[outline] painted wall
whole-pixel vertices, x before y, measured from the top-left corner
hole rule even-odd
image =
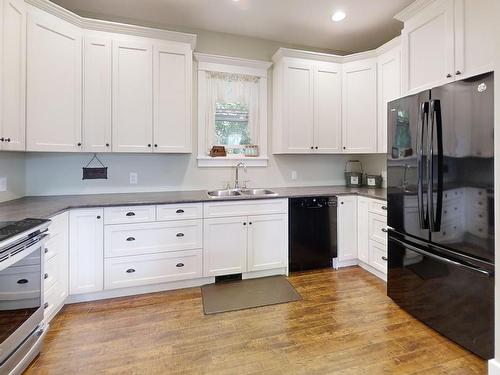
[[[90,180],[82,181],[82,168],[91,158],[91,154],[30,153],[26,155],[26,195],[74,194],[139,191],[156,191],[206,189],[225,187],[226,182],[234,180],[234,168],[198,168],[196,164],[196,153],[189,155],[114,154],[103,154],[98,156],[109,168],[109,180]],[[344,183],[344,167],[346,160],[357,157],[353,155],[301,155],[275,156],[270,155],[269,168],[249,168],[243,178],[249,180],[249,185],[267,187],[302,185],[327,185]],[[198,35],[197,51],[201,52],[269,61],[281,44],[272,41],[204,31],[196,31]],[[196,63],[194,67],[193,90],[193,150],[197,150],[197,68]],[[369,173],[380,173],[384,168],[385,156],[363,156]],[[268,110],[269,115],[268,124],[268,144],[272,144],[271,136],[272,118],[272,69],[268,77],[269,97]],[[132,171],[138,173],[138,185],[129,184],[129,175]],[[297,171],[297,180],[291,181],[291,171]]]
[[[0,202],[21,197],[25,195],[25,153],[7,152],[0,152],[0,177],[7,177],[7,192],[0,192]]]

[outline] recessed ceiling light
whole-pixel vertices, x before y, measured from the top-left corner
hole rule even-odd
[[[332,19],[335,23],[336,22],[342,21],[346,16],[346,13],[342,11],[337,11],[332,15]]]

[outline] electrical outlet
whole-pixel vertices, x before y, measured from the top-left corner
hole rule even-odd
[[[297,170],[296,172],[295,170],[291,172],[291,180],[297,180]]]
[[[6,192],[7,190],[7,177],[0,177],[0,192]]]
[[[138,174],[135,172],[131,172],[129,175],[129,183],[132,184],[137,184],[138,182]]]

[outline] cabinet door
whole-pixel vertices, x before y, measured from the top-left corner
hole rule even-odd
[[[357,220],[358,224],[357,227],[357,237],[358,259],[368,264],[369,262],[369,206],[370,202],[369,199],[363,197],[359,197],[357,203]]]
[[[217,276],[242,273],[246,271],[247,235],[247,217],[230,217],[226,218],[204,219],[204,276]]]
[[[392,50],[380,55],[377,62],[378,86],[378,142],[377,153],[387,153],[387,103],[400,97],[401,97],[401,58],[400,47],[398,46]]]
[[[355,260],[358,256],[357,233],[357,196],[343,196],[338,198],[338,218],[337,231],[338,239],[338,257],[339,261]]]
[[[473,76],[493,70],[494,66],[496,46],[495,41],[495,25],[498,21],[494,6],[497,0],[456,0],[455,5],[455,73],[457,79],[462,79],[468,77]]]
[[[70,211],[70,237],[69,260],[69,273],[70,277],[69,288],[70,294],[75,294],[95,292],[103,290],[103,264],[104,260],[103,251],[103,209],[79,209]]]
[[[192,146],[191,136],[192,132],[191,116],[192,112],[191,104],[192,92],[192,51],[188,45],[179,46],[175,44],[163,44],[154,46],[154,152],[187,153],[191,152]]]
[[[35,9],[28,16],[27,59],[27,151],[55,151],[68,152],[81,150],[81,104],[82,92],[81,77],[82,73],[81,62],[81,30],[68,22],[56,18],[50,15],[38,13]]]
[[[259,271],[271,269],[282,268],[287,266],[288,237],[288,215],[284,214],[272,215],[248,216],[248,271]]]
[[[343,69],[343,125],[342,129],[343,137],[343,151],[351,153],[375,153],[377,150],[377,138],[378,134],[377,123],[377,84],[376,59],[367,59],[363,60],[344,64]]]
[[[103,37],[86,36],[84,42],[83,91],[83,147],[86,152],[111,152],[111,140],[112,100],[111,95],[112,75],[112,57],[111,40],[107,38]]]
[[[284,134],[286,141],[286,151],[292,153],[308,153],[312,152],[314,148],[313,127],[314,123],[313,102],[314,96],[313,81],[314,69],[312,63],[285,62],[284,70],[284,117]]]
[[[453,80],[454,76],[454,0],[438,0],[427,7],[416,16],[406,22],[402,34],[403,68],[403,93],[415,93],[431,87],[438,86]]]
[[[0,46],[3,46],[2,60],[0,64],[2,73],[1,80],[2,87],[1,102],[0,137],[3,141],[0,145],[2,150],[20,151],[25,149],[25,114],[26,92],[26,7],[24,1],[20,0],[4,0],[2,5],[1,14],[1,24],[3,24],[3,28],[1,33],[2,39]]]
[[[341,86],[342,78],[340,65],[336,64],[324,64],[316,65],[314,72],[314,142],[315,152],[324,153],[341,153],[341,119],[342,121],[341,111],[342,101],[341,96],[342,84]]]
[[[113,41],[113,152],[151,152],[152,148],[153,111],[152,94],[153,89],[152,66],[152,45],[133,41]]]

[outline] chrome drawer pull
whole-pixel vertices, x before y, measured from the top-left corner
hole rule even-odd
[[[382,228],[381,231],[385,233],[389,232],[388,231],[388,229],[384,228]]]
[[[44,252],[46,255],[49,251],[49,249],[47,248],[46,249],[45,247]]]
[[[46,309],[47,309],[49,305],[48,301],[47,303],[46,301],[43,306],[45,310]]]
[[[387,257],[383,256],[380,258],[384,261],[387,261],[389,259]]]
[[[175,265],[177,266],[176,267],[180,268],[183,267],[184,267],[184,263],[179,263]]]
[[[135,238],[133,237],[129,237],[125,240],[130,242],[132,241],[135,241]]]
[[[381,208],[382,210],[386,210],[386,212],[388,208],[386,207],[388,206],[382,206]]]
[[[129,212],[125,215],[129,217],[135,216],[135,213],[133,212]]]
[[[180,214],[184,213],[184,210],[183,209],[179,209],[175,212],[178,214]]]
[[[27,284],[29,281],[26,279],[21,279],[16,282],[19,284]]]
[[[45,280],[48,279],[49,276],[47,272],[46,274],[45,272],[44,277]]]
[[[129,269],[127,269],[126,272],[127,273],[131,274],[132,273],[136,272],[136,270],[131,268]]]
[[[177,232],[176,237],[184,237],[184,233],[178,233]]]

